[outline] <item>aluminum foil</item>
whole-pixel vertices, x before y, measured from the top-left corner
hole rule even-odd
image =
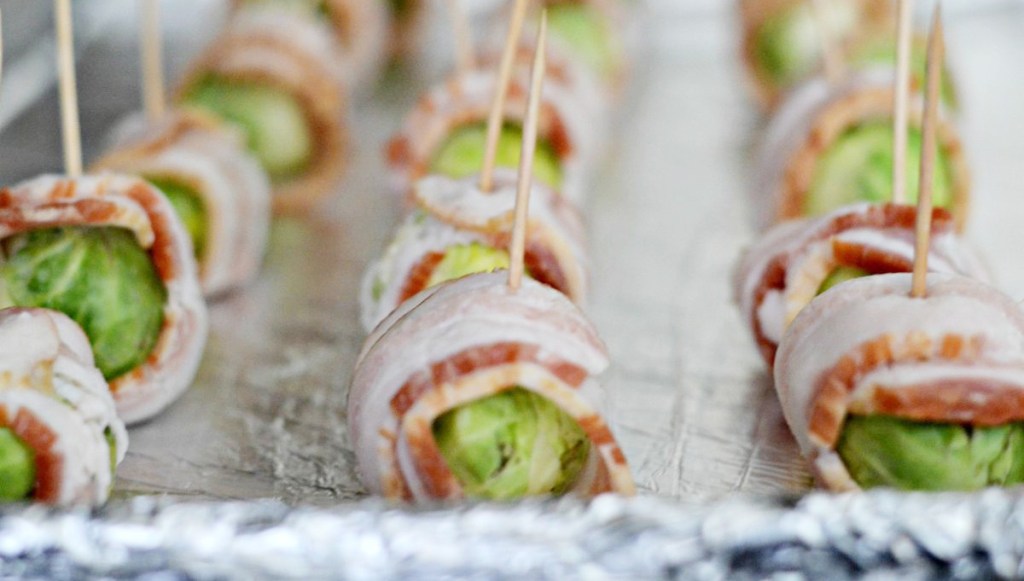
[[[386,140],[431,78],[420,69],[393,68],[376,96],[354,106],[352,170],[335,198],[314,215],[276,221],[264,274],[251,288],[212,305],[212,338],[195,387],[163,416],[132,430],[129,456],[120,468],[111,506],[95,514],[7,508],[0,519],[0,576],[307,577],[542,577],[565,578],[649,577],[740,578],[799,571],[811,577],[878,576],[1019,576],[1024,532],[1020,501],[1009,493],[930,497],[879,492],[861,496],[809,495],[794,504],[770,499],[803,495],[813,484],[782,418],[768,375],[731,301],[730,274],[739,251],[757,235],[752,222],[759,199],[747,169],[760,124],[745,96],[728,9],[674,10],[662,1],[650,21],[650,50],[637,61],[635,90],[625,105],[609,159],[596,179],[586,214],[590,236],[592,296],[586,307],[611,348],[613,368],[603,377],[611,418],[640,486],[641,498],[470,506],[420,511],[382,505],[366,498],[346,436],[345,403],[353,362],[364,337],[358,323],[358,286],[365,265],[382,250],[399,217],[399,205],[386,196],[381,151]],[[970,235],[1008,292],[1024,298],[1024,273],[1015,250],[1022,247],[1019,155],[1024,149],[1024,78],[1006,72],[1024,60],[1024,7],[1020,3],[954,18],[948,24],[950,54],[965,96],[964,129],[978,184]],[[132,12],[116,8],[80,45],[79,84],[86,156],[95,160],[116,120],[140,106]],[[9,182],[60,168],[56,96],[50,91],[5,127],[0,142],[0,174]],[[176,72],[217,27],[218,1],[194,0],[189,9],[167,10],[169,67]],[[29,80],[48,59],[12,63]],[[104,0],[102,7],[132,5],[128,0]]]
[[[1005,491],[993,490],[974,495],[907,495],[881,491],[859,495],[810,495],[792,504],[739,497],[709,505],[688,505],[655,498],[601,497],[587,504],[571,499],[526,502],[515,505],[478,505],[409,511],[372,501],[326,509],[291,508],[280,502],[174,504],[143,497],[98,513],[56,513],[40,507],[0,515],[0,576],[68,578],[99,577],[270,579],[653,579],[858,578],[895,579],[1019,577],[1024,574],[1024,499]]]

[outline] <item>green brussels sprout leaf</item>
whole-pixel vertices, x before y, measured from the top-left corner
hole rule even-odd
[[[765,21],[756,33],[754,44],[756,59],[762,69],[776,84],[787,86],[813,73],[820,60],[820,43],[817,33],[817,27],[810,12],[805,6],[798,6],[782,12]]]
[[[314,149],[314,139],[302,106],[293,95],[281,89],[249,82],[238,82],[210,77],[195,85],[185,99],[186,104],[201,108],[239,127],[247,137],[248,146],[275,182],[285,181],[304,172],[312,160]]]
[[[0,278],[15,306],[48,308],[64,312],[82,327],[92,344],[97,365],[109,382],[141,365],[154,349],[162,327],[167,293],[149,255],[139,244],[131,231],[114,227],[64,227],[36,230],[16,235],[2,241],[6,261],[0,262]]]
[[[846,205],[858,202],[886,202],[892,200],[893,146],[892,126],[888,122],[876,121],[862,124],[849,129],[832,144],[817,163],[810,192],[807,197],[804,210],[806,215],[815,216],[824,214]],[[951,166],[945,152],[940,147],[936,160],[936,172],[933,190],[933,204],[937,207],[950,208],[953,201]],[[909,204],[917,200],[920,156],[922,148],[921,130],[911,129],[908,136],[907,167],[907,194]]]
[[[296,11],[305,15],[314,16],[323,16],[329,14],[329,9],[324,0],[245,0],[246,4],[262,6],[273,6],[276,8],[284,8]]]
[[[192,241],[195,256],[201,261],[205,251],[208,225],[205,205],[201,196],[192,188],[170,178],[145,178],[166,196],[174,208],[176,213],[183,223]]]
[[[955,424],[924,423],[883,416],[849,416],[846,421],[837,448],[853,479],[864,488],[883,486],[906,490],[939,491],[969,491],[991,486],[1006,486],[1024,483],[1024,424],[1016,423],[1002,426],[977,428]]]
[[[35,487],[36,471],[34,450],[19,438],[8,428],[0,428],[0,501],[10,502],[24,499],[28,497]]]
[[[431,165],[431,172],[454,178],[464,178],[480,172],[483,166],[486,143],[486,124],[480,123],[457,128],[437,152]],[[563,182],[559,158],[550,144],[541,139],[537,143],[534,165],[534,176],[537,181],[558,190]],[[496,165],[503,168],[518,169],[523,138],[522,127],[510,127],[506,125],[503,129],[499,139],[496,160]]]
[[[465,405],[448,412],[436,420],[433,426],[434,437],[448,465],[468,496],[496,500],[513,499],[533,495],[560,494],[571,488],[585,465],[591,444],[574,419],[548,400],[528,390],[518,387]]]
[[[113,432],[109,427],[104,430],[104,437],[107,443],[109,449],[111,474],[115,474],[117,466],[117,443]]]
[[[833,270],[820,286],[817,293],[819,295],[825,292],[835,286],[841,283],[858,278],[864,277],[870,274],[866,271],[857,267],[839,266]]]
[[[469,243],[471,244],[453,246],[446,249],[444,257],[434,270],[427,284],[427,288],[435,286],[440,283],[461,278],[470,274],[490,272],[497,270],[509,268],[509,257],[506,251],[494,248],[478,243]]]
[[[419,0],[387,0],[394,19],[398,21],[402,21],[408,18],[413,12],[413,8]]]
[[[585,3],[564,2],[548,7],[548,21],[551,34],[565,41],[588,66],[602,77],[607,77],[614,73],[620,57],[615,51],[614,37],[603,18],[603,15]]]

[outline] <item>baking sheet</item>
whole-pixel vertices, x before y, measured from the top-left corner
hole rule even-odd
[[[636,65],[639,84],[624,109],[612,152],[598,177],[587,212],[593,270],[591,299],[587,308],[610,347],[614,365],[604,378],[614,428],[630,461],[642,494],[692,502],[739,492],[757,495],[801,493],[810,486],[808,473],[782,420],[769,379],[731,301],[730,273],[740,249],[755,237],[748,156],[761,124],[744,94],[736,57],[734,25],[727,10],[690,13],[660,3],[649,20],[649,49]],[[398,220],[397,207],[385,194],[381,147],[429,79],[413,70],[391,70],[379,93],[355,106],[353,129],[356,147],[351,171],[336,197],[313,216],[276,221],[264,273],[252,287],[213,305],[210,343],[195,386],[180,402],[154,421],[130,431],[131,449],[118,474],[114,502],[139,495],[164,494],[176,499],[234,499],[275,498],[289,504],[333,505],[363,498],[345,433],[345,400],[353,363],[364,336],[358,324],[357,288],[366,264],[380,252]],[[1024,56],[1022,7],[1014,4],[950,18],[949,48],[964,94],[966,143],[975,167],[977,197],[970,233],[1008,292],[1024,297],[1024,270],[1015,258],[1021,241],[1020,154],[1024,153],[1024,83],[1014,69]],[[79,70],[86,154],[95,159],[114,120],[137,106],[134,36],[122,30],[87,43]],[[0,135],[0,173],[7,182],[60,168],[56,98],[50,93]],[[172,37],[172,69],[202,42],[183,34]],[[213,28],[199,8],[175,14],[177,30],[189,31],[189,18]]]

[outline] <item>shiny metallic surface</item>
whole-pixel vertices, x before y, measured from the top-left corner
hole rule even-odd
[[[792,505],[737,496],[714,505],[685,504],[654,497],[629,500],[603,496],[588,504],[573,500],[524,502],[516,505],[467,505],[445,509],[400,510],[375,500],[323,509],[294,508],[272,501],[240,503],[166,503],[148,497],[110,507],[99,514],[51,512],[41,506],[0,515],[0,575],[43,578],[296,579],[671,579],[850,578],[899,579],[1020,577],[1024,555],[1024,501],[999,490],[968,496],[900,495],[885,491],[850,496],[810,495]]]
[[[624,107],[611,150],[586,209],[593,269],[589,311],[608,343],[614,364],[604,378],[609,412],[642,491],[637,500],[605,498],[587,506],[574,501],[411,511],[366,500],[346,437],[345,400],[354,361],[364,336],[358,324],[358,288],[364,267],[383,247],[399,217],[397,203],[385,195],[382,145],[430,79],[407,69],[393,69],[374,98],[357,104],[353,116],[355,159],[334,200],[313,215],[276,222],[264,273],[252,287],[213,304],[211,341],[195,387],[163,416],[132,430],[129,456],[120,468],[112,504],[97,515],[9,509],[0,520],[0,574],[74,577],[83,574],[136,575],[163,571],[171,578],[235,576],[379,578],[465,576],[745,578],[790,571],[843,578],[871,569],[909,576],[1019,575],[1024,551],[1024,504],[1006,492],[932,497],[878,492],[862,496],[810,495],[794,506],[767,499],[803,494],[813,484],[782,419],[769,378],[731,301],[730,273],[740,250],[753,240],[757,196],[750,185],[749,154],[762,127],[744,93],[731,13],[721,7],[683,8],[657,1],[647,30],[648,49],[636,63],[637,86]],[[969,234],[1011,296],[1023,297],[1020,155],[1024,152],[1024,84],[1016,70],[1024,59],[1024,7],[1016,3],[958,15],[948,23],[949,49],[965,97],[964,126],[978,191]],[[81,40],[79,74],[86,156],[94,160],[115,120],[139,106],[133,16],[119,13]],[[60,168],[56,99],[51,88],[6,126],[0,138],[0,172],[8,182]],[[188,10],[168,10],[170,69],[177,71],[216,29],[220,3],[196,0]]]

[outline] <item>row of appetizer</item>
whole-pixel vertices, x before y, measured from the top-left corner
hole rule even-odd
[[[949,113],[956,102],[954,88],[943,73],[941,20],[937,10],[926,60],[912,51],[924,45],[909,36],[909,0],[750,1],[739,4],[745,31],[744,55],[760,104],[775,107],[762,140],[753,183],[755,202],[773,225],[744,254],[736,271],[735,290],[740,310],[775,381],[785,418],[820,483],[836,491],[881,486],[910,490],[965,490],[1024,483],[1024,314],[1015,302],[991,286],[989,272],[961,237],[970,203],[970,182],[962,148]],[[864,49],[885,45],[885,66],[862,67]],[[827,75],[820,73],[828,50],[845,66]],[[918,63],[929,61],[927,76]]]
[[[361,299],[362,322],[369,335],[357,361],[348,401],[349,433],[364,484],[377,495],[420,502],[466,498],[509,499],[569,492],[587,496],[610,491],[631,495],[635,487],[625,457],[598,406],[598,375],[609,365],[606,348],[579,306],[586,297],[587,264],[581,210],[606,147],[613,114],[626,77],[626,29],[631,15],[629,4],[603,0],[534,2],[517,0],[501,7],[491,37],[505,39],[504,46],[467,42],[473,53],[461,56],[459,69],[424,94],[387,148],[390,184],[407,213],[384,252],[366,271]]]
[[[389,15],[387,4],[362,0],[288,1],[236,1],[225,29],[191,66],[174,93],[174,108],[166,108],[162,94],[147,94],[147,115],[132,119],[115,133],[114,146],[82,177],[80,150],[68,155],[67,176],[46,175],[2,189],[0,199],[0,499],[87,504],[104,503],[128,444],[125,426],[152,419],[182,395],[193,382],[208,338],[207,300],[243,286],[257,276],[264,255],[272,212],[307,208],[335,187],[346,160],[346,107],[351,95],[373,85],[387,54]],[[70,5],[55,3],[62,58],[70,54]],[[159,20],[143,42],[159,47]],[[77,114],[77,106],[64,106],[64,119]],[[62,88],[74,86],[62,71]],[[419,11],[398,10],[409,17]],[[155,10],[155,2],[139,3]]]

